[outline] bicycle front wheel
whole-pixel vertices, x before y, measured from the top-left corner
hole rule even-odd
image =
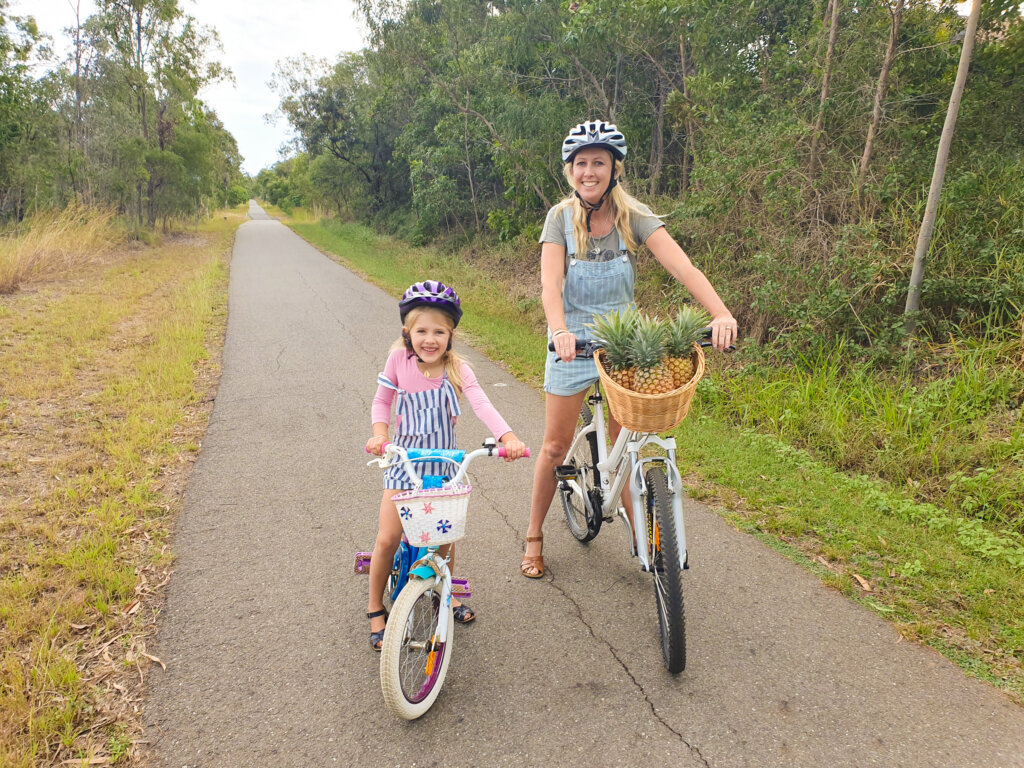
[[[573,454],[567,458],[567,463],[575,469],[575,480],[559,480],[559,491],[565,517],[569,530],[577,540],[584,543],[593,539],[599,532],[602,521],[601,498],[597,488],[600,482],[599,475],[596,465],[598,461],[597,438],[596,433],[590,433],[585,440],[579,443]],[[591,423],[593,416],[588,404],[584,402],[581,407],[576,433]]]
[[[679,544],[665,472],[660,468],[650,468],[645,475],[646,491],[645,504],[654,588],[664,663],[670,673],[677,674],[685,668],[686,661],[684,605],[682,590],[682,571],[679,565]]]
[[[382,690],[386,705],[395,715],[408,720],[416,719],[426,713],[433,704],[441,690],[452,654],[453,625],[451,604],[443,605],[443,586],[437,578],[419,579],[413,578],[402,590],[389,617],[381,652],[380,671]],[[437,637],[442,614],[446,610],[449,630],[447,642],[441,643]]]

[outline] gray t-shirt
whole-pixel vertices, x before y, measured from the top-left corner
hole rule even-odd
[[[606,236],[589,239],[586,254],[575,254],[575,258],[586,261],[606,261],[616,258],[619,254],[619,237],[614,227]],[[644,243],[656,230],[665,224],[645,205],[639,203],[639,210],[630,214],[629,222],[636,243]],[[564,207],[556,206],[549,210],[539,241],[540,243],[549,242],[566,247],[564,227]],[[564,270],[568,271],[569,257],[567,248]],[[630,254],[630,258],[635,270],[636,264],[636,254]]]

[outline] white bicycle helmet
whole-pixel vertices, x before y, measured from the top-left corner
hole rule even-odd
[[[562,156],[563,162],[570,162],[576,153],[581,149],[589,147],[598,147],[608,149],[619,160],[625,159],[627,148],[625,137],[614,124],[603,121],[592,120],[576,125],[563,140],[562,149]]]

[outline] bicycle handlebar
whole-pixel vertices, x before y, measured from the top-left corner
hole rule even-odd
[[[576,339],[576,346],[577,356],[583,358],[592,358],[596,350],[602,348],[603,344],[598,340],[584,340]],[[712,334],[712,328],[709,326],[701,329],[698,344],[703,348],[708,348],[712,346],[710,339]],[[553,341],[548,343],[548,350],[554,353],[555,349]],[[735,345],[730,344],[725,351],[731,352],[735,350]]]
[[[382,447],[382,457],[368,461],[368,465],[377,464],[383,469],[399,462],[403,463],[407,474],[418,488],[422,483],[422,479],[413,466],[413,462],[440,461],[447,461],[459,467],[457,474],[446,484],[454,486],[462,481],[472,460],[481,456],[507,458],[506,446],[486,442],[484,447],[470,452],[454,449],[407,449],[387,441]],[[530,451],[528,447],[524,450],[523,458],[530,458]]]

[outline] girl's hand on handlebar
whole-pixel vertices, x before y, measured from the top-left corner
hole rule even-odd
[[[711,341],[714,348],[721,351],[726,349],[736,341],[738,332],[738,324],[731,314],[727,314],[713,319],[710,324],[711,330]]]
[[[572,332],[568,332],[558,333],[552,340],[556,356],[563,362],[571,362],[576,356],[576,336]]]
[[[526,452],[526,445],[518,439],[512,432],[503,435],[501,441],[505,450],[505,461],[509,462],[523,457]]]
[[[383,447],[388,441],[387,436],[373,435],[367,442],[365,449],[366,452],[374,455],[381,456],[383,453]]]

